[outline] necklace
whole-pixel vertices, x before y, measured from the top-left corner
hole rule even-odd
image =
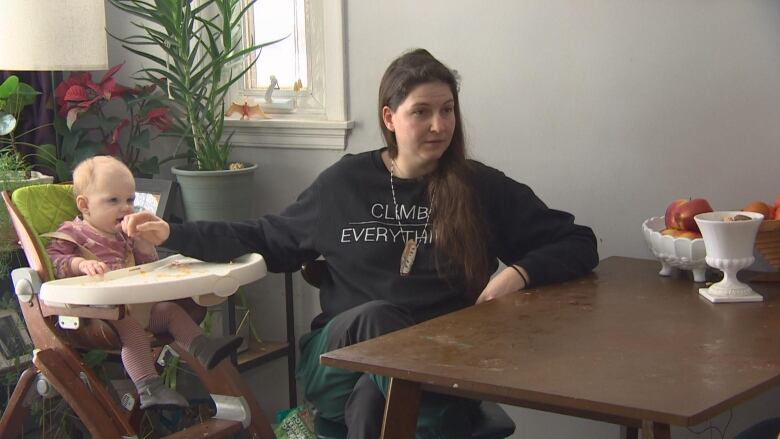
[[[415,239],[408,238],[401,256],[400,263],[400,268],[399,272],[402,277],[408,276],[414,263],[419,244],[419,237],[415,235]],[[390,185],[396,218],[398,222],[398,226],[402,235],[408,236],[404,230],[400,220],[399,209],[395,193],[393,180],[395,167],[395,162],[391,159],[390,176]],[[427,234],[426,233],[431,212],[429,210],[423,230],[423,235]]]

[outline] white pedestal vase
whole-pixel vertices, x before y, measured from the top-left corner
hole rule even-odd
[[[712,267],[721,270],[724,274],[723,279],[707,288],[701,288],[698,293],[714,303],[733,302],[756,302],[763,301],[763,297],[754,291],[746,284],[737,279],[737,272],[751,265],[754,261],[754,242],[760,224],[763,219],[763,215],[751,212],[731,211],[720,211],[696,215],[695,220],[701,231],[706,247],[706,263]],[[749,218],[745,220],[731,221],[723,221],[727,217],[734,217],[740,214]]]

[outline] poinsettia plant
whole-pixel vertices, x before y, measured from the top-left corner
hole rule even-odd
[[[40,148],[36,154],[43,165],[52,169],[60,180],[67,180],[74,165],[88,157],[100,154],[107,154],[115,156],[124,162],[136,175],[159,173],[160,160],[155,154],[145,155],[142,151],[148,151],[153,140],[171,127],[171,120],[164,96],[153,86],[131,88],[117,82],[114,76],[124,64],[118,64],[106,72],[98,82],[93,81],[90,72],[74,72],[56,87],[55,94],[58,116],[55,120],[55,128],[62,137],[60,152],[50,148]]]

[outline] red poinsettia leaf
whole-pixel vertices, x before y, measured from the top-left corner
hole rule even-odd
[[[66,90],[75,85],[86,86],[87,83],[91,82],[91,78],[89,74],[85,72],[78,72],[71,74],[69,78],[63,80],[57,88],[60,89]]]
[[[140,88],[131,88],[123,85],[117,82],[111,89],[111,98],[118,98],[127,96],[134,97],[138,96],[140,92]]]
[[[167,115],[169,111],[169,107],[157,107],[148,111],[146,118],[148,120],[155,118],[161,117]]]
[[[102,81],[99,85],[100,89],[100,93],[105,99],[110,100],[112,96],[113,92],[116,87],[116,81],[113,79],[109,79],[105,81]]]
[[[108,144],[104,147],[106,153],[113,156],[117,156],[119,152],[119,144],[115,142]]]
[[[83,86],[79,85],[74,85],[66,90],[64,97],[64,101],[73,102],[80,102],[88,100],[87,91]]]
[[[96,96],[94,98],[76,103],[75,102],[75,106],[82,109],[82,111],[86,111],[90,109],[96,102],[103,100],[103,96]]]
[[[55,95],[57,99],[58,103],[62,103],[59,101],[64,101],[64,96],[69,88],[73,85],[67,82],[68,81],[64,81],[57,85],[55,89]]]
[[[161,131],[165,131],[169,129],[172,123],[171,119],[169,117],[169,107],[157,107],[148,111],[145,117],[143,118],[142,123],[150,125],[155,127]]]
[[[110,91],[112,97],[120,97],[124,96],[128,94],[136,94],[140,91],[137,89],[129,88],[119,83],[115,83],[113,87],[112,87]]]
[[[124,64],[125,63],[121,63],[114,66],[105,73],[99,82],[99,84],[103,85],[107,80],[111,79],[116,72],[121,69]]]
[[[127,119],[122,119],[117,125],[114,129],[112,133],[111,142],[113,143],[117,143],[122,129],[123,128],[129,124],[129,120]]]
[[[67,92],[71,85],[63,81],[56,87],[55,92],[56,103],[59,110],[58,112],[60,116],[64,118],[66,114],[69,107],[69,103],[65,100],[65,96]]]
[[[88,73],[84,72],[78,72],[70,75],[70,77],[64,80],[56,87],[55,92],[58,96],[64,96],[65,92],[72,87],[77,85],[84,87],[91,82],[91,77]]]

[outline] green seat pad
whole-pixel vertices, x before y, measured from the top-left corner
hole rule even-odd
[[[73,192],[72,185],[54,184],[43,184],[23,187],[15,190],[12,194],[12,200],[17,209],[34,233],[33,239],[41,249],[45,249],[45,241],[40,236],[41,234],[56,231],[63,222],[72,220],[79,214]],[[43,258],[50,279],[54,279],[52,263],[45,254]]]

